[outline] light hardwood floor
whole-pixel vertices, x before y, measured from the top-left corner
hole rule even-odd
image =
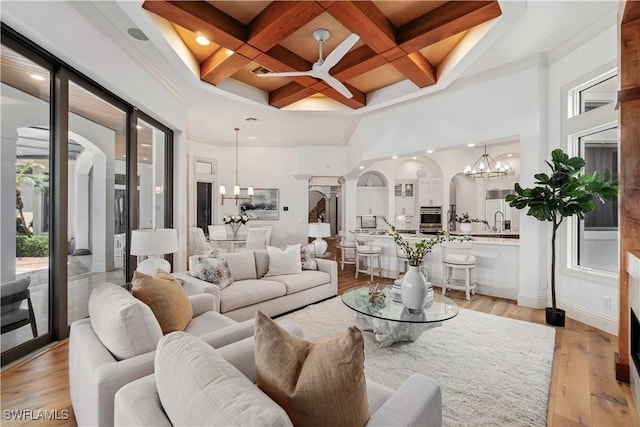
[[[616,337],[568,318],[566,328],[556,328],[556,339],[547,423],[551,426],[640,426],[638,412],[633,403],[629,385],[615,381],[613,353],[618,349]],[[0,375],[1,391],[1,403],[3,418],[0,424],[4,426],[43,425],[74,426],[75,422],[68,392],[68,343],[63,341],[28,361],[6,370]],[[447,293],[463,308],[540,324],[544,324],[544,311],[517,306],[514,301],[480,295],[473,296],[471,301],[465,301],[463,292],[455,291]],[[55,410],[60,415],[69,410],[70,419],[55,421],[24,421],[6,420],[4,411],[17,409],[38,410],[42,409]],[[349,288],[367,283],[368,279],[360,275],[359,279],[354,279],[354,265],[348,265],[339,274],[339,294]],[[381,279],[380,283],[389,283],[390,279]]]

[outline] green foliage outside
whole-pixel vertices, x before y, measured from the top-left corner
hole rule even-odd
[[[16,257],[44,257],[48,256],[48,236],[44,235],[37,235],[33,236],[23,235],[16,235]]]
[[[552,152],[551,162],[545,161],[551,170],[551,174],[542,173],[534,174],[536,187],[530,188],[522,188],[519,184],[515,184],[515,194],[507,195],[505,199],[509,206],[519,209],[528,208],[527,215],[534,217],[540,221],[547,221],[553,223],[552,234],[551,276],[552,310],[556,311],[555,273],[556,249],[555,251],[556,232],[565,217],[576,216],[583,220],[585,214],[596,209],[595,198],[603,202],[617,199],[618,183],[610,180],[610,174],[607,169],[602,175],[596,171],[593,175],[581,174],[585,161],[579,157],[570,157],[559,148]]]

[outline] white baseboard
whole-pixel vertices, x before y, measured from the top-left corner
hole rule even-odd
[[[519,293],[517,297],[517,304],[521,306],[533,308],[538,309],[542,309],[547,306],[547,302],[546,295],[533,295],[529,294]]]
[[[618,334],[619,323],[617,318],[613,318],[596,312],[590,311],[584,308],[562,301],[558,301],[557,306],[565,310],[566,316],[613,335],[617,336]]]

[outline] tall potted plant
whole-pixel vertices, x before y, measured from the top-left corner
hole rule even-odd
[[[546,161],[551,170],[551,174],[541,173],[535,174],[535,188],[522,188],[519,184],[515,184],[515,194],[507,195],[505,199],[509,206],[519,209],[528,208],[527,215],[532,216],[541,221],[547,221],[552,223],[551,247],[551,271],[550,280],[552,299],[552,307],[546,307],[546,322],[551,325],[558,326],[564,326],[565,320],[565,311],[557,308],[556,303],[555,271],[556,267],[556,241],[557,231],[565,217],[576,216],[583,220],[585,213],[595,210],[594,198],[603,202],[613,200],[617,197],[618,185],[616,181],[610,181],[610,174],[607,169],[602,175],[596,171],[593,175],[581,174],[585,161],[580,157],[570,157],[560,149],[554,149],[551,154],[551,162]]]

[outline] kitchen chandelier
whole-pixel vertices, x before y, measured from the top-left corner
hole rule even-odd
[[[253,187],[248,187],[247,192],[247,196],[244,197],[240,196],[240,189],[238,177],[238,136],[239,128],[234,128],[236,133],[235,148],[235,184],[233,188],[233,196],[226,196],[226,188],[224,184],[219,187],[219,192],[221,196],[221,204],[224,204],[225,199],[234,199],[237,206],[239,200],[248,200],[251,202],[254,191]]]
[[[489,155],[487,153],[485,144],[484,152],[476,162],[472,166],[468,164],[465,167],[463,171],[465,175],[469,178],[475,179],[482,178],[503,177],[507,176],[511,168],[508,162],[503,163],[500,161],[496,161]]]

